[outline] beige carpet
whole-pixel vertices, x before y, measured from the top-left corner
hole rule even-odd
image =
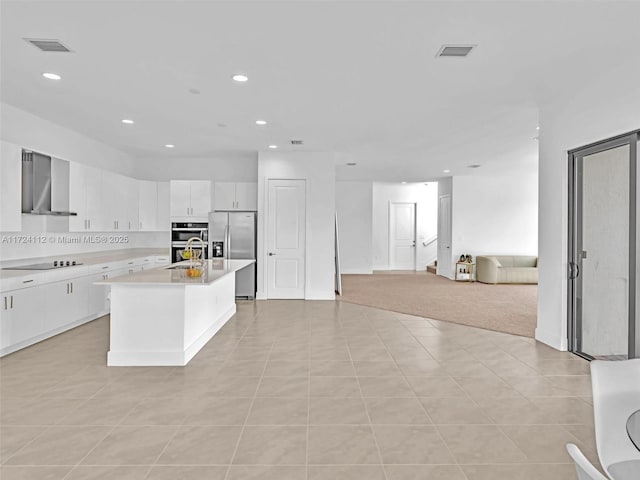
[[[534,337],[537,315],[537,285],[490,285],[479,283],[455,282],[429,273],[416,275],[398,274],[342,275],[343,296],[337,298],[343,301],[419,316],[529,337]]]

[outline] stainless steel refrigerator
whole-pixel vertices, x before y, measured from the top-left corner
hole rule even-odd
[[[256,259],[256,212],[210,212],[209,217],[209,258],[242,259]],[[242,297],[251,299],[255,298],[256,288],[256,263],[236,272],[236,297]]]

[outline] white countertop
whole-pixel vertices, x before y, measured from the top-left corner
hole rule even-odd
[[[180,265],[185,265],[190,261],[180,262],[167,267],[147,270],[107,280],[96,282],[96,284],[113,285],[171,285],[175,286],[180,285],[209,285],[219,279],[229,274],[242,269],[256,262],[252,259],[240,260],[209,259],[204,261],[204,271],[201,277],[187,277],[185,268],[171,268]]]
[[[40,270],[0,270],[0,279],[5,279],[36,275],[54,271],[81,271],[82,268],[93,265],[149,256],[160,255],[166,255],[170,256],[170,250],[163,248],[134,248],[130,249],[125,249],[108,251],[88,252],[76,254],[70,254],[45,257],[29,258],[2,262],[0,267],[5,267],[53,262],[55,260],[75,260],[83,264],[75,267],[64,267],[64,269]]]

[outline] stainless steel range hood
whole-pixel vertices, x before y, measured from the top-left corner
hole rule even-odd
[[[78,213],[68,211],[52,210],[52,159],[48,156],[27,150],[23,150],[22,155],[22,213],[40,215],[74,216]]]

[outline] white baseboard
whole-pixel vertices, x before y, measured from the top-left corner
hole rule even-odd
[[[567,338],[561,338],[557,335],[541,329],[538,326],[535,330],[535,339],[540,342],[545,344],[557,350],[562,351],[568,351],[568,342]]]
[[[343,269],[340,274],[372,274],[374,270],[370,269]]]

